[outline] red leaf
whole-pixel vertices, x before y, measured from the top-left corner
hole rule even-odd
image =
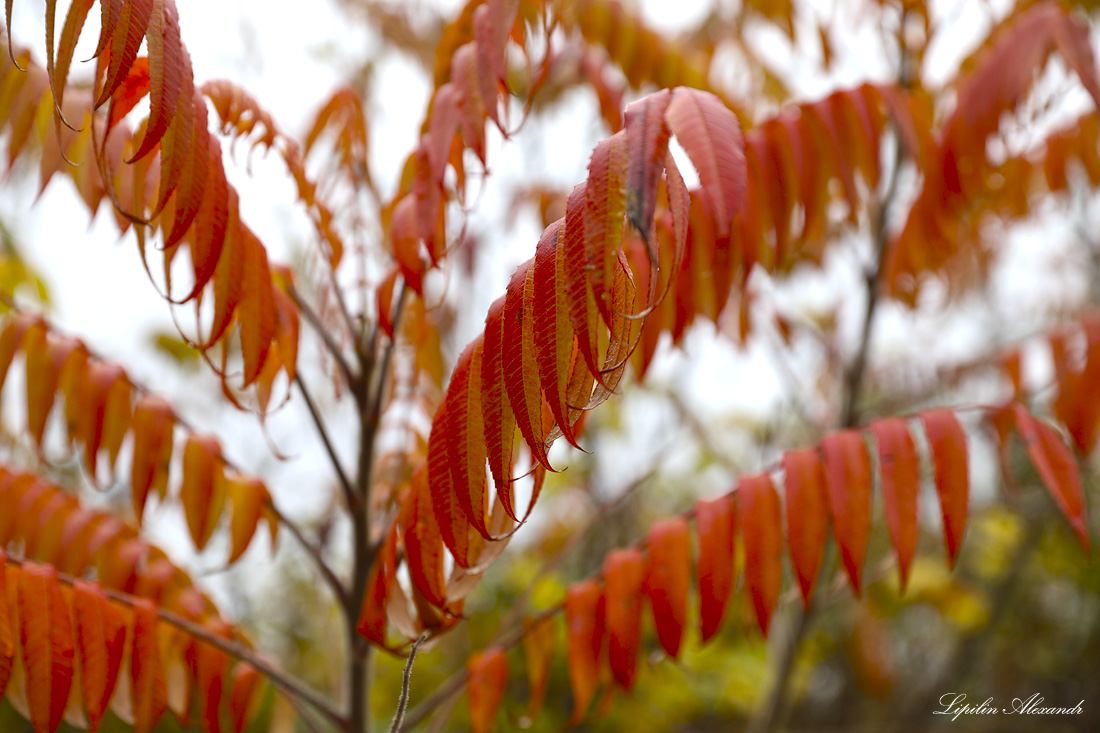
[[[688,155],[699,174],[704,196],[708,199],[718,235],[723,238],[729,234],[746,188],[746,170],[741,131],[736,116],[715,96],[707,92],[678,86],[665,114],[668,126]]]
[[[123,81],[134,62],[150,21],[153,9],[153,0],[132,0],[134,1],[122,4],[121,13],[118,17],[118,25],[114,28],[110,38],[110,58],[104,85],[95,104],[96,108],[102,106]],[[106,14],[106,3],[102,3]]]
[[[586,248],[585,217],[587,206],[587,186],[583,183],[574,187],[567,200],[563,240],[560,245],[564,256],[562,276],[564,280],[565,299],[571,324],[576,333],[578,348],[589,370],[599,382],[603,384],[598,358],[597,311],[588,279],[587,267],[588,257]]]
[[[0,659],[11,659],[14,653],[14,642],[12,618],[9,610],[8,595],[6,580],[7,556],[0,542]],[[3,684],[0,684],[0,695],[3,694]]]
[[[150,74],[150,91],[151,99],[149,120],[143,140],[133,159],[141,158],[150,153],[163,136],[174,116],[179,100],[182,75],[191,73],[189,60],[185,60],[180,34],[178,13],[173,0],[156,0],[148,28],[148,43]]]
[[[604,598],[599,584],[594,580],[586,580],[572,585],[568,588],[564,605],[567,631],[568,661],[570,682],[574,701],[574,708],[570,720],[573,725],[584,719],[593,700],[599,683],[601,651],[603,647],[605,631]]]
[[[628,218],[650,247],[651,261],[656,260],[652,250],[656,245],[651,236],[656,205],[658,181],[663,170],[670,134],[665,115],[672,98],[672,90],[664,89],[629,105],[625,112],[628,158],[626,194]]]
[[[870,459],[861,433],[854,430],[844,430],[826,436],[821,444],[823,454],[830,509],[835,535],[853,591],[858,597],[861,592],[861,573],[870,534],[871,488]]]
[[[396,582],[397,548],[397,530],[395,525],[387,534],[386,539],[379,550],[377,557],[372,567],[357,624],[357,632],[379,646],[387,646],[386,634],[387,622],[386,604],[391,586]]]
[[[78,580],[73,588],[72,602],[76,647],[80,654],[84,704],[87,712],[92,733],[97,730],[116,686],[122,661],[126,634],[126,623],[122,611],[108,601],[103,591],[98,585]]]
[[[611,671],[614,678],[624,689],[630,690],[636,677],[638,655],[641,638],[642,590],[647,561],[639,549],[630,548],[613,550],[606,556],[603,569],[605,588],[606,628],[609,640],[609,658]]]
[[[458,488],[455,484],[455,473],[452,469],[454,461],[449,454],[450,432],[455,401],[467,398],[465,394],[460,395],[449,389],[444,400],[436,412],[429,437],[424,494],[424,500],[414,485],[414,496],[412,500],[418,508],[417,517],[421,511],[434,514],[431,524],[454,558],[458,567],[467,568],[476,560],[469,557],[469,534],[471,521],[462,506]],[[443,596],[425,592],[426,596],[434,602]]]
[[[514,520],[518,521],[515,511],[512,490],[512,470],[516,421],[506,393],[503,374],[504,346],[504,310],[506,297],[502,296],[496,299],[489,308],[484,333],[482,368],[482,401],[487,459],[497,492],[508,515]]]
[[[402,527],[407,564],[413,585],[432,603],[441,608],[446,604],[444,570],[442,556],[443,540],[431,505],[432,499],[427,483],[427,471],[422,467],[413,474],[410,484],[411,492],[409,498],[405,500],[399,520]],[[462,561],[466,560],[465,544],[459,546]],[[465,543],[467,535],[463,534],[460,538]]]
[[[500,703],[503,697],[508,679],[507,659],[500,648],[490,648],[471,657],[468,663],[467,693],[468,697],[472,730],[476,733],[487,733],[493,729]]]
[[[740,507],[745,555],[745,581],[753,601],[760,630],[766,636],[770,618],[778,600],[782,574],[781,558],[782,554],[782,534],[779,497],[767,473],[741,479],[737,491]]]
[[[1043,482],[1079,539],[1086,552],[1091,550],[1085,514],[1084,494],[1076,461],[1056,430],[1045,422],[1037,419],[1021,405],[1015,404],[1014,408],[1017,428],[1030,457]]]
[[[538,384],[534,337],[533,303],[534,299],[534,268],[529,260],[517,268],[508,284],[503,313],[503,378],[505,389],[519,428],[535,459],[549,470],[553,470],[549,463],[545,447],[545,433],[542,427],[542,399]]]
[[[481,400],[482,340],[480,336],[467,346],[457,362],[448,391],[451,396],[445,403],[447,409],[444,418],[442,448],[452,475],[452,488],[466,521],[454,524],[457,532],[460,525],[471,526],[485,539],[491,538],[486,522],[487,512],[486,458]],[[429,453],[429,477],[431,481],[433,468],[438,466],[440,461]],[[437,513],[441,526],[448,520]],[[441,502],[437,499],[434,504],[439,507]]]
[[[563,220],[559,219],[546,228],[539,241],[533,266],[534,322],[533,334],[537,350],[539,377],[546,400],[563,435],[570,444],[579,449],[569,418],[567,402],[569,373],[574,340],[565,301],[564,265],[565,260]]]
[[[691,583],[691,544],[689,531],[686,520],[680,517],[657,521],[647,534],[646,543],[648,554],[645,588],[650,601],[658,637],[665,651],[673,658],[678,657],[683,631],[687,622],[687,606],[688,594]]]
[[[132,651],[130,661],[130,676],[135,732],[140,733],[151,733],[167,709],[166,683],[157,636],[157,613],[152,603],[144,599],[136,599],[133,603]]]
[[[232,689],[230,699],[230,717],[233,733],[241,733],[249,721],[256,697],[257,688],[261,680],[260,674],[256,669],[246,662],[241,662],[235,666],[232,675]]]
[[[700,619],[701,641],[706,642],[717,633],[726,610],[734,582],[735,572],[734,540],[737,526],[737,513],[735,504],[730,496],[726,495],[709,500],[700,499],[695,505],[696,530],[699,541],[699,555],[697,565],[700,605]]]
[[[625,201],[624,190],[627,162],[626,135],[621,132],[600,142],[593,151],[589,165],[584,216],[585,266],[597,309],[609,327],[613,319],[613,308],[610,302],[615,274],[615,260],[621,248]]]
[[[70,617],[59,587],[56,572],[52,566],[26,562],[18,576],[18,596],[21,642],[23,662],[26,673],[26,690],[29,715],[36,733],[51,733],[59,727],[67,704],[73,677],[74,649]]]
[[[266,250],[260,241],[243,225],[241,245],[245,248],[243,254],[245,264],[241,299],[238,316],[241,329],[241,345],[244,362],[244,387],[251,385],[259,375],[275,334],[275,312],[271,278]]]
[[[906,422],[899,418],[889,418],[872,422],[871,429],[877,445],[880,480],[884,503],[884,510],[891,538],[897,552],[901,589],[906,587],[909,568],[915,553],[919,536],[918,496],[920,487],[919,464],[915,446]]]
[[[940,500],[943,517],[946,546],[949,564],[954,566],[967,522],[969,487],[967,437],[954,412],[941,408],[923,413],[920,416],[930,448],[934,466],[935,484]]]
[[[390,239],[395,259],[406,282],[413,292],[421,296],[423,276],[427,268],[419,253],[419,241],[416,218],[416,198],[412,195],[406,195],[400,199],[394,207],[390,219]]]
[[[800,586],[804,608],[808,608],[820,573],[828,530],[827,523],[828,514],[824,474],[819,453],[813,448],[787,452],[783,458],[784,482],[786,499],[787,535],[791,562]]]

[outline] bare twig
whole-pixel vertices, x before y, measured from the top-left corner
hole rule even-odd
[[[408,703],[412,669],[419,647],[428,637],[426,631],[414,642],[412,646],[404,668],[403,676],[402,689],[399,697],[398,706],[393,720],[389,729],[390,733],[396,733],[400,730],[404,718]]]
[[[299,542],[313,560],[319,571],[333,591],[342,608],[347,605],[347,589],[323,557],[320,548],[306,538],[301,528],[273,505],[269,504],[270,508],[278,520]]]
[[[184,631],[190,635],[254,667],[285,693],[307,703],[342,729],[347,728],[347,721],[329,700],[266,661],[239,641],[220,637],[199,624],[169,610],[158,607],[154,611],[160,620]],[[132,608],[137,601],[146,599],[108,588],[102,588],[108,599]],[[79,579],[65,573],[57,572],[58,582],[73,587]],[[6,563],[22,567],[27,560],[7,553]]]
[[[287,292],[305,319],[319,336],[343,373],[349,384],[353,384],[358,378],[345,357],[342,350],[332,337],[321,321],[319,317],[301,296],[293,285],[289,285]]]
[[[349,507],[355,507],[360,499],[337,456],[329,435],[319,411],[300,375],[296,373],[295,382],[302,395],[318,433],[325,448],[342,489],[347,503]]]

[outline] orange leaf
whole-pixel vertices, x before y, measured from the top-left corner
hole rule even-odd
[[[700,499],[695,505],[696,530],[699,541],[699,553],[697,568],[700,603],[700,625],[701,641],[706,642],[717,633],[726,610],[734,582],[735,572],[734,542],[737,524],[737,513],[735,504],[730,496],[726,495],[709,500]]]
[[[626,208],[624,190],[627,162],[626,134],[621,132],[597,143],[589,163],[583,224],[586,271],[596,307],[606,324],[611,325],[613,312],[610,295],[615,275],[615,259],[621,248],[624,216]]]
[[[661,644],[670,657],[676,658],[679,653],[683,632],[687,622],[687,605],[689,589],[691,584],[691,545],[689,529],[686,520],[680,517],[657,521],[647,534],[646,547],[648,554],[648,564],[646,570],[645,589],[649,599],[658,636]]]
[[[151,733],[167,709],[166,684],[157,635],[157,616],[155,608],[149,600],[137,599],[133,602],[132,651],[130,661],[130,676],[135,732],[140,733]]]
[[[920,416],[930,448],[934,466],[934,478],[942,509],[946,547],[949,565],[954,566],[966,526],[968,509],[969,485],[967,440],[965,432],[952,411],[943,409],[924,412]]]
[[[652,241],[651,233],[656,206],[658,182],[664,165],[670,134],[665,115],[672,98],[672,90],[664,89],[629,105],[625,112],[628,158],[626,189],[627,210],[629,219],[651,249],[651,256],[656,243]]]
[[[1091,550],[1085,515],[1084,496],[1076,460],[1056,430],[1045,422],[1037,419],[1021,405],[1015,404],[1014,408],[1017,428],[1033,464],[1051,495],[1073,529],[1086,552]]]
[[[771,615],[777,603],[781,582],[782,533],[779,497],[767,473],[741,479],[737,491],[740,507],[745,557],[745,581],[753,601],[759,626],[762,632],[766,636]]]
[[[553,470],[549,463],[545,447],[545,433],[542,426],[542,399],[537,378],[538,373],[534,337],[534,267],[529,259],[517,268],[508,284],[502,319],[503,323],[503,383],[517,424],[535,459],[549,470]]]
[[[506,394],[503,375],[504,333],[503,315],[506,297],[502,295],[491,304],[486,319],[484,334],[482,368],[482,404],[487,458],[497,493],[501,500],[505,510],[512,519],[518,521],[515,511],[512,490],[512,470],[516,421]]]
[[[800,586],[804,608],[808,608],[820,572],[828,530],[825,479],[819,453],[813,448],[787,452],[783,458],[784,482],[786,499],[787,535],[791,562]]]
[[[10,660],[14,653],[14,642],[12,621],[8,603],[8,593],[6,585],[6,579],[7,557],[2,545],[0,543],[0,658],[6,658]],[[2,689],[0,689],[0,695],[2,695]]]
[[[486,458],[481,400],[482,390],[481,376],[483,338],[479,335],[461,354],[454,370],[448,392],[454,392],[444,426],[444,449],[452,475],[453,486],[459,505],[468,523],[485,539],[490,539],[486,518],[487,506]],[[429,475],[435,462],[429,455]]]
[[[432,497],[427,484],[427,470],[423,467],[413,473],[410,484],[410,495],[404,502],[399,520],[401,524],[407,564],[413,585],[432,603],[442,608],[446,604],[444,572],[442,556],[443,542],[436,519],[436,513],[431,507]],[[465,544],[460,549],[465,560]],[[460,536],[466,542],[466,533]]]
[[[600,657],[604,642],[605,628],[604,597],[598,582],[594,580],[587,580],[573,584],[568,588],[564,605],[566,622],[569,674],[574,703],[571,724],[576,724],[583,720],[595,696],[600,676]]]
[[[861,592],[861,573],[870,534],[871,488],[870,459],[860,431],[844,430],[826,436],[821,443],[829,498],[829,503],[834,532],[853,591],[858,597]]]
[[[451,553],[459,567],[467,568],[474,562],[469,555],[469,535],[471,521],[462,507],[458,488],[455,484],[454,462],[449,450],[453,406],[455,402],[467,399],[467,394],[458,394],[457,390],[449,389],[433,420],[428,445],[428,456],[425,470],[420,471],[426,474],[422,499],[414,481],[412,502],[416,507],[416,517],[422,512],[435,514],[430,524]],[[442,596],[422,589],[426,596],[434,601]],[[426,517],[415,521],[427,529]]]
[[[613,678],[626,690],[631,690],[636,675],[638,656],[641,638],[642,594],[646,568],[645,557],[639,549],[631,548],[613,550],[606,556],[603,568],[603,576],[605,587],[606,628],[609,641],[609,661]]]
[[[223,486],[214,493],[231,502],[230,519],[231,548],[228,563],[232,564],[240,558],[251,543],[265,509],[271,502],[271,497],[264,483],[259,478],[240,476],[225,477],[224,472],[220,471],[215,474],[215,480]]]
[[[525,617],[523,622],[524,630],[523,643],[525,662],[530,689],[530,702],[528,707],[527,716],[533,718],[542,707],[549,679],[554,650],[557,644],[555,619],[551,617],[540,619]]]
[[[87,712],[92,733],[97,730],[116,686],[123,656],[126,633],[126,623],[122,611],[110,603],[100,586],[79,579],[73,589],[72,602],[76,647],[80,654],[84,704]]]
[[[50,566],[26,562],[18,576],[18,596],[21,644],[24,669],[26,673],[27,702],[31,721],[37,733],[51,733],[59,727],[67,704],[73,677],[74,647],[69,614],[58,584],[56,571]]]
[[[221,516],[225,498],[222,482],[216,480],[217,474],[221,473],[223,462],[220,445],[213,435],[189,434],[184,449],[182,463],[182,479],[180,489],[180,496],[191,537],[197,549],[202,550],[212,534]]]
[[[232,689],[230,697],[230,717],[233,733],[241,733],[245,728],[255,707],[257,687],[261,680],[260,674],[256,669],[246,662],[241,662],[234,667],[231,680]]]
[[[666,112],[668,126],[686,152],[699,174],[704,196],[708,199],[718,236],[724,239],[731,231],[733,219],[739,208],[746,188],[746,170],[741,131],[736,116],[715,96],[707,92],[685,87],[677,87]]]
[[[920,487],[919,465],[915,445],[905,421],[899,418],[890,418],[873,422],[870,426],[877,445],[880,480],[884,503],[884,510],[891,538],[897,552],[901,589],[906,587],[909,568],[915,553],[919,536],[918,496]]]
[[[493,729],[497,714],[508,680],[508,670],[507,661],[503,651],[498,648],[491,648],[472,656],[468,662],[467,690],[472,730],[476,733],[487,733]]]
[[[564,258],[562,268],[564,295],[571,324],[576,334],[578,348],[590,372],[603,384],[598,358],[597,312],[588,279],[587,269],[588,257],[586,248],[585,221],[587,194],[587,185],[582,183],[575,186],[567,200],[564,227],[564,237],[560,244]]]
[[[173,445],[173,429],[175,417],[169,404],[157,396],[144,395],[134,408],[132,423],[133,443],[133,457],[131,474],[132,498],[138,521],[142,520],[145,505],[150,489],[156,489],[161,496],[165,496]]]
[[[244,362],[244,376],[243,387],[247,388],[259,376],[275,333],[275,312],[271,278],[266,251],[263,245],[248,228],[242,225],[242,245],[245,249],[243,257],[245,261],[241,300],[238,314],[241,330],[241,345]]]

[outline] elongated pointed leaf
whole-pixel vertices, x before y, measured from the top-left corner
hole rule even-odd
[[[613,679],[626,690],[631,690],[636,676],[638,657],[641,640],[642,594],[646,568],[646,559],[639,549],[631,548],[613,550],[606,556],[603,568],[605,591],[606,628],[609,644],[608,656]]]
[[[220,518],[225,501],[224,484],[216,479],[222,468],[221,446],[213,435],[190,434],[183,450],[180,496],[189,531],[197,549],[202,550],[206,545]]]
[[[50,566],[27,562],[18,576],[18,595],[21,644],[23,663],[27,681],[27,703],[31,721],[36,733],[51,733],[59,727],[67,704],[73,676],[74,646],[69,614],[58,584],[56,571]]]
[[[242,661],[234,667],[231,678],[231,691],[229,705],[231,728],[235,733],[242,733],[254,712],[257,700],[257,696],[262,678],[260,674],[252,665]]]
[[[783,458],[784,482],[786,501],[787,536],[791,562],[801,590],[804,608],[808,608],[820,573],[828,530],[827,523],[828,515],[825,478],[820,455],[817,450],[810,448],[787,452]]]
[[[482,405],[487,459],[498,496],[500,497],[505,510],[512,519],[518,521],[514,505],[512,486],[512,475],[516,422],[506,391],[503,374],[504,348],[504,316],[505,296],[496,299],[489,308],[484,333],[482,364]]]
[[[157,637],[157,617],[155,607],[148,600],[140,599],[133,603],[134,612],[131,638],[130,679],[135,733],[152,733],[161,718],[167,710],[167,693],[161,653]]]
[[[545,432],[542,425],[542,398],[537,379],[538,371],[534,340],[534,269],[532,261],[528,260],[515,271],[508,285],[503,314],[503,378],[505,389],[517,424],[535,459],[549,470],[553,470],[549,463],[545,447]]]
[[[845,430],[827,435],[821,443],[829,500],[830,513],[835,535],[853,592],[859,597],[861,591],[862,569],[870,534],[871,488],[870,459],[860,431]]]
[[[147,498],[151,489],[156,489],[163,497],[166,492],[169,465],[172,457],[174,415],[169,404],[157,397],[144,395],[135,406],[131,425],[134,438],[131,477],[133,505],[139,522],[142,518]]]
[[[508,680],[508,669],[507,660],[502,650],[498,648],[490,648],[471,657],[467,665],[468,673],[466,688],[469,703],[471,726],[474,733],[487,733],[493,729]]]
[[[919,464],[915,445],[905,421],[897,417],[872,422],[871,428],[877,447],[880,480],[888,529],[897,554],[901,589],[906,587],[910,564],[915,554],[919,535],[918,497],[920,486]]]
[[[1091,551],[1085,513],[1084,495],[1076,460],[1056,430],[1045,422],[1037,419],[1021,405],[1016,404],[1014,408],[1017,428],[1027,451],[1041,479],[1078,538],[1086,552]]]
[[[737,510],[732,498],[727,495],[710,500],[699,499],[695,506],[695,519],[699,545],[697,570],[700,605],[700,631],[701,641],[706,642],[717,633],[725,613],[734,584],[735,574],[735,559],[734,552],[737,523]]]
[[[770,619],[778,600],[782,575],[782,533],[779,497],[769,477],[765,473],[741,479],[737,489],[737,495],[740,508],[745,557],[745,575],[746,585],[752,599],[761,632],[766,636]]]
[[[679,652],[683,633],[687,623],[687,608],[688,594],[691,583],[691,546],[689,530],[686,521],[681,517],[657,521],[647,534],[646,543],[648,562],[646,570],[645,589],[649,598],[659,641],[669,656],[676,658]]]
[[[399,520],[402,527],[407,564],[413,585],[432,603],[442,608],[446,602],[444,569],[442,556],[443,541],[431,503],[433,494],[429,493],[427,470],[422,468],[413,474],[410,487],[411,495],[404,505]],[[465,544],[458,547],[462,560],[466,560]],[[465,543],[467,535],[463,535],[461,539]]]
[[[108,601],[103,591],[98,585],[78,580],[73,589],[72,602],[76,647],[80,657],[83,698],[92,733],[97,729],[104,715],[117,683],[122,662],[126,635],[126,623],[122,611]]]
[[[934,469],[934,477],[943,515],[945,542],[949,565],[954,566],[966,527],[969,501],[969,472],[966,434],[954,413],[950,410],[940,409],[922,413],[920,417],[930,448]]]
[[[571,585],[567,591],[564,605],[567,633],[568,664],[574,707],[570,720],[575,724],[584,719],[593,700],[599,683],[601,651],[604,645],[605,627],[604,595],[596,580],[587,580]]]
[[[452,474],[452,486],[464,517],[462,523],[466,530],[471,526],[486,540],[491,538],[487,523],[487,505],[486,458],[484,435],[485,428],[481,404],[482,388],[483,338],[480,336],[469,344],[460,356],[453,373],[448,393],[454,395],[450,398],[448,413],[445,417],[443,449]],[[433,465],[433,457],[429,455],[429,466]],[[442,526],[444,517],[437,515]]]
[[[596,306],[588,278],[585,219],[587,207],[587,184],[581,183],[574,187],[567,200],[563,239],[560,244],[564,257],[562,273],[565,285],[565,296],[570,322],[576,334],[578,347],[588,369],[599,382],[603,383],[598,358],[598,320]]]
[[[729,234],[746,188],[746,170],[740,126],[735,115],[711,93],[679,86],[674,92],[666,113],[668,126],[688,155],[699,174],[704,196],[708,199],[718,235],[723,238]]]
[[[628,218],[651,249],[651,261],[657,260],[652,254],[656,243],[652,241],[651,233],[656,206],[658,181],[663,170],[670,134],[665,115],[672,98],[672,90],[664,89],[629,105],[625,112],[628,158],[626,194]]]
[[[606,324],[610,326],[613,320],[612,294],[615,275],[615,262],[622,245],[623,221],[626,210],[624,186],[627,172],[627,149],[625,132],[620,132],[598,143],[592,154],[589,167],[584,215],[585,266],[596,307]]]

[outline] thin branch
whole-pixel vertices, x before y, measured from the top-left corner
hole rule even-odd
[[[269,505],[271,510],[278,520],[299,542],[313,560],[319,571],[335,594],[341,607],[346,606],[348,601],[348,591],[343,583],[324,559],[320,547],[308,540],[299,526],[279,510],[273,504]]]
[[[307,687],[300,681],[288,675],[263,659],[243,644],[235,640],[222,638],[199,624],[164,608],[156,607],[154,611],[160,620],[184,631],[190,635],[254,667],[285,693],[307,703],[342,729],[347,727],[347,721],[329,700]],[[142,598],[112,589],[102,588],[107,598],[118,603],[131,607]],[[73,587],[79,579],[64,573],[56,572],[58,582]],[[6,558],[7,563],[22,567],[27,559],[8,554]]]
[[[331,462],[345,496],[346,501],[349,507],[353,507],[357,505],[359,498],[341,463],[338,458],[318,409],[303,381],[300,374],[295,374],[295,382],[302,395]]]
[[[413,644],[412,646],[404,668],[402,688],[399,698],[398,705],[394,718],[389,729],[390,733],[396,733],[400,731],[407,707],[408,703],[412,669],[419,647],[428,637],[427,632],[423,632],[420,636]]]
[[[305,319],[319,336],[343,373],[349,384],[354,384],[358,378],[355,374],[340,348],[324,326],[319,317],[309,305],[301,296],[293,285],[289,285],[287,291],[289,295]]]

